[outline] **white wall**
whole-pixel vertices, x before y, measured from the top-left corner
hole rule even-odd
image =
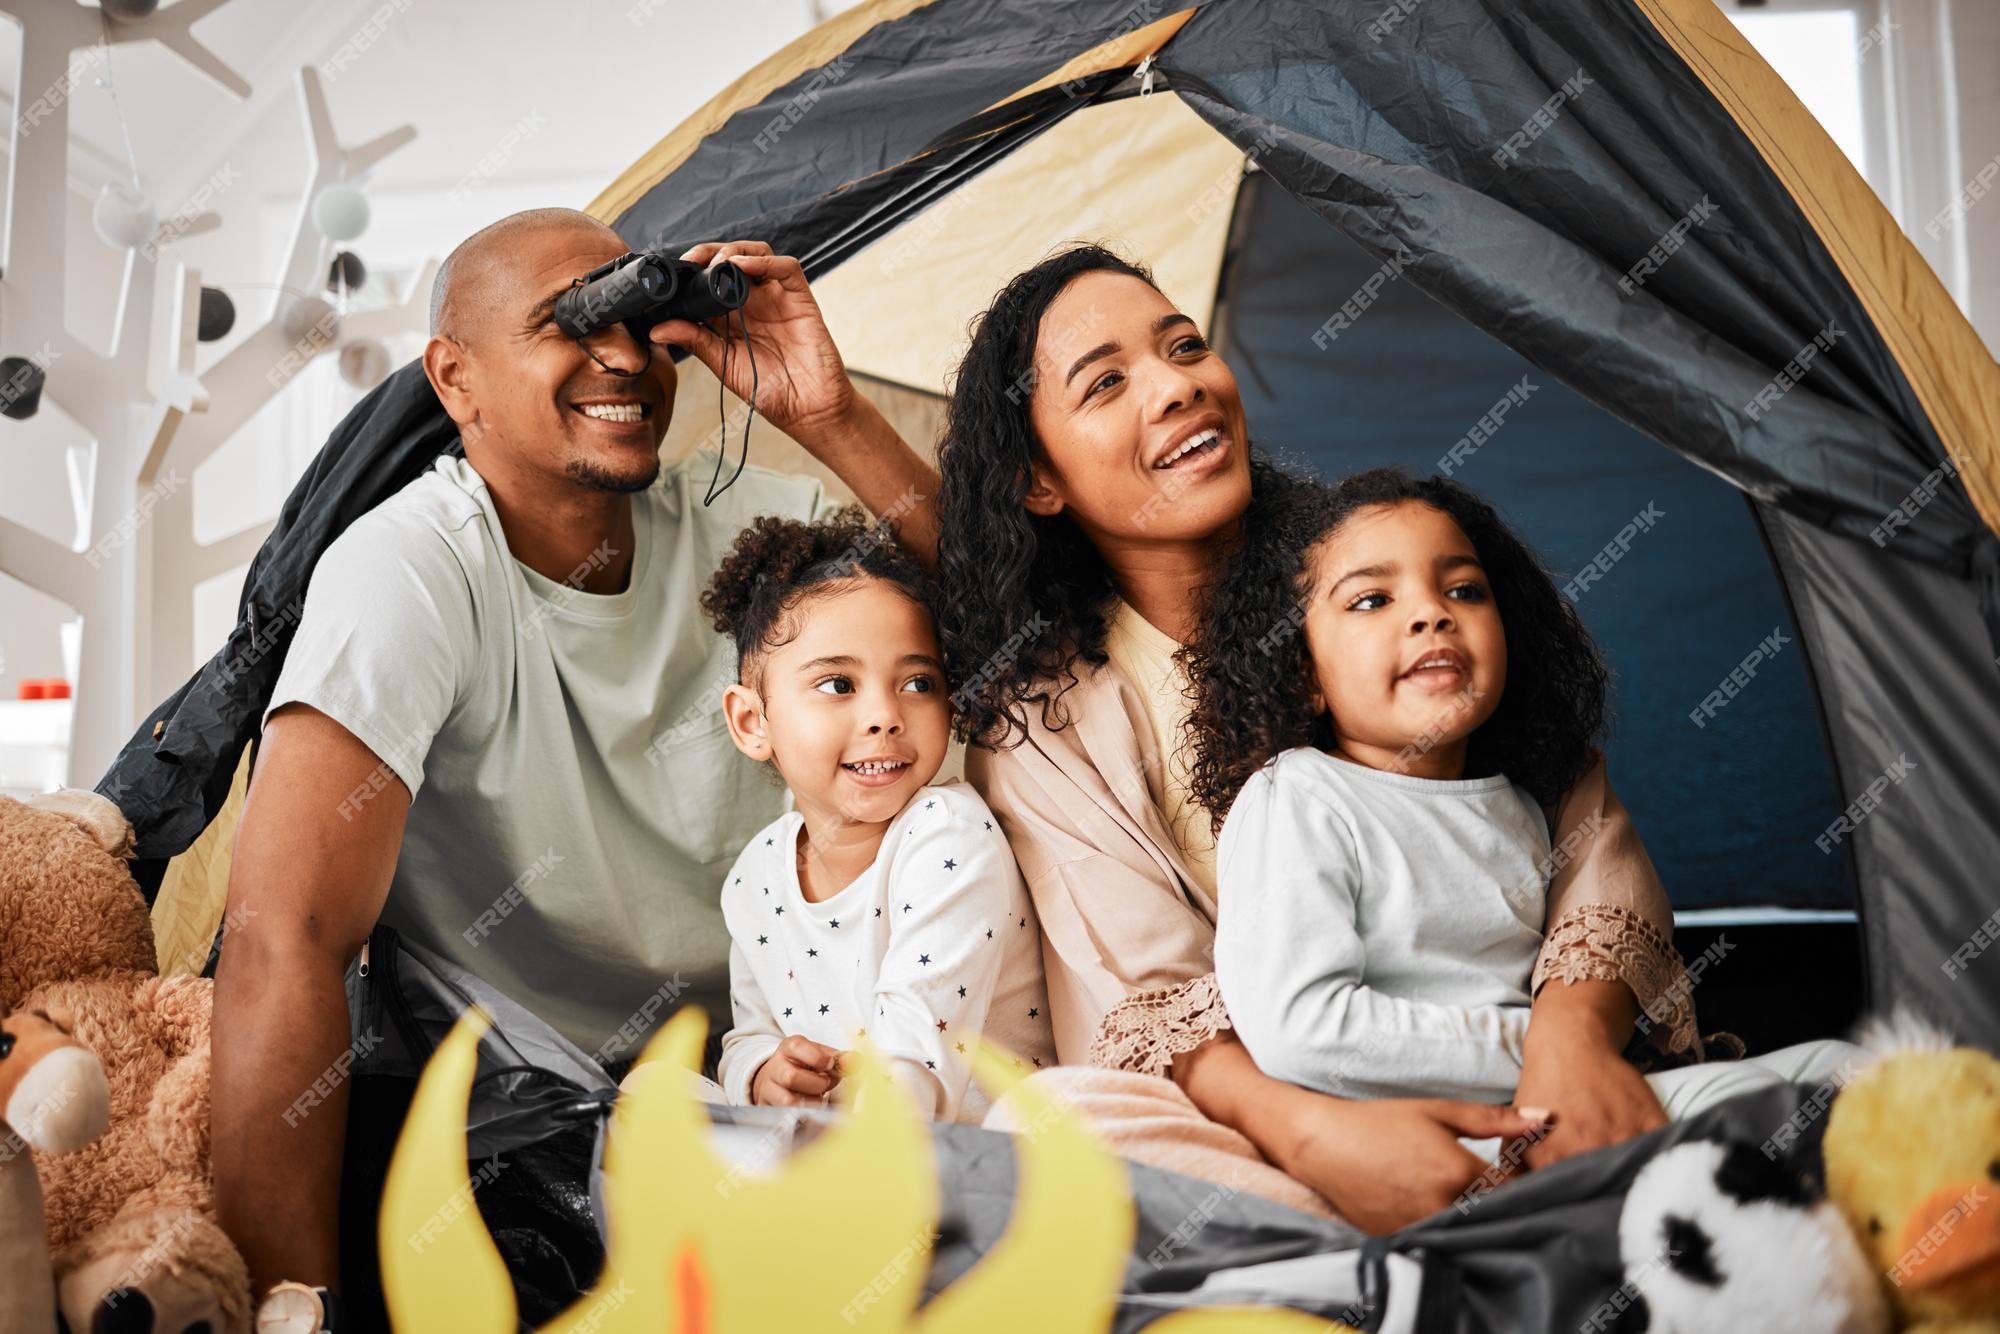
[[[358,142],[411,122],[420,138],[376,167],[366,187],[374,209],[369,231],[352,245],[375,274],[407,281],[427,258],[440,258],[472,231],[517,209],[543,205],[582,206],[667,131],[751,65],[807,28],[805,0],[756,0],[724,6],[638,0],[551,6],[540,0],[478,4],[475,24],[464,6],[405,2],[372,36],[353,27],[313,57],[325,75],[331,113],[345,141]],[[305,169],[294,97],[289,96],[222,155],[243,181],[219,205],[228,225],[182,246],[182,260],[201,269],[204,282],[236,292],[240,317],[269,311],[278,294],[260,290],[282,258]],[[329,358],[306,373],[321,385],[297,385],[325,415],[313,421],[276,403],[196,476],[197,533],[206,541],[273,516],[299,470],[357,395],[340,387]],[[686,49],[732,51],[733,63],[682,59]]]
[[[2000,348],[2000,207],[1952,208],[1977,174],[2000,158],[2000,4],[1993,0],[1764,0],[1746,9],[1743,0],[1717,1],[1842,146],[1959,303],[1990,348]]]

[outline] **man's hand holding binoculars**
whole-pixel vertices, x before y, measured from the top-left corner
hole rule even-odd
[[[845,482],[872,513],[895,522],[902,542],[927,564],[934,557],[936,473],[868,399],[857,393],[797,258],[775,254],[766,241],[740,240],[699,244],[673,260],[658,252],[630,253],[589,272],[555,303],[554,321],[582,343],[616,322],[624,325],[633,337],[660,347],[685,347],[733,392]]]
[[[723,261],[734,265],[750,282],[741,310],[703,322],[672,318],[652,328],[649,337],[656,345],[684,347],[721,379],[728,389],[746,402],[752,397],[752,359],[740,345],[746,334],[754,352],[757,413],[815,453],[820,441],[849,427],[858,398],[797,258],[774,254],[769,244],[758,240],[698,244],[680,258],[707,267]]]

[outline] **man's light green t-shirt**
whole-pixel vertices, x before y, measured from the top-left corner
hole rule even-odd
[[[269,711],[296,701],[325,712],[367,744],[412,794],[412,806],[382,921],[499,987],[592,1054],[636,1056],[640,1033],[679,1003],[700,1002],[726,1027],[729,938],[718,901],[721,878],[746,840],[786,809],[776,777],[735,750],[724,728],[719,697],[735,675],[735,650],[702,615],[698,597],[740,530],[764,513],[809,519],[829,508],[818,481],[750,467],[709,508],[700,503],[714,460],[700,454],[673,466],[634,500],[634,552],[625,591],[599,596],[575,586],[618,554],[601,547],[565,581],[549,580],[513,560],[486,484],[463,457],[449,456],[344,532],[320,559]],[[349,815],[376,794],[367,786],[334,797]]]

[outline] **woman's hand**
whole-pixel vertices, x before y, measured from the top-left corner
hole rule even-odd
[[[841,1078],[841,1051],[798,1035],[784,1037],[779,1047],[758,1069],[752,1081],[751,1102],[762,1105],[824,1105]]]
[[[1633,1006],[1630,990],[1621,982],[1548,982],[1537,999],[1524,1044],[1523,1072],[1515,1095],[1518,1103],[1554,1109],[1558,1117],[1549,1134],[1530,1147],[1525,1158],[1530,1169],[1545,1167],[1573,1155],[1624,1141],[1663,1125],[1667,1116],[1644,1076],[1621,1056],[1624,1039],[1631,1029]]]
[[[1386,1234],[1439,1211],[1485,1182],[1497,1185],[1505,1174],[1462,1147],[1459,1138],[1503,1138],[1503,1164],[1518,1161],[1519,1143],[1548,1133],[1546,1111],[1438,1099],[1361,1101],[1338,1098],[1275,1079],[1262,1072],[1233,1033],[1224,1033],[1175,1058],[1173,1076],[1203,1114],[1242,1133],[1276,1166],[1324,1196],[1344,1218],[1371,1234]]]
[[[751,282],[742,314],[755,359],[757,413],[811,450],[814,437],[838,427],[854,410],[856,393],[797,258],[775,255],[768,244],[757,240],[699,244],[680,257],[704,266],[723,259],[733,263]],[[655,326],[648,337],[654,344],[685,347],[741,399],[751,400],[752,360],[740,345],[743,335],[733,316],[704,324],[672,319]]]
[[[1530,1140],[1546,1133],[1545,1117],[1511,1107],[1438,1099],[1344,1100],[1302,1090],[1295,1091],[1324,1105],[1305,1112],[1306,1128],[1279,1164],[1290,1175],[1319,1191],[1346,1221],[1375,1236],[1395,1231],[1499,1184],[1505,1173],[1460,1145],[1460,1138]]]

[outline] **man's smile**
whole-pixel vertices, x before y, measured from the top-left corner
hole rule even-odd
[[[574,405],[577,411],[593,419],[621,423],[643,422],[652,415],[652,405],[634,401],[580,403]]]
[[[618,448],[637,443],[658,446],[657,436],[664,432],[665,421],[654,422],[656,418],[663,418],[664,397],[649,391],[652,387],[634,384],[585,391],[564,397],[561,401],[566,412],[591,423],[587,430]]]

